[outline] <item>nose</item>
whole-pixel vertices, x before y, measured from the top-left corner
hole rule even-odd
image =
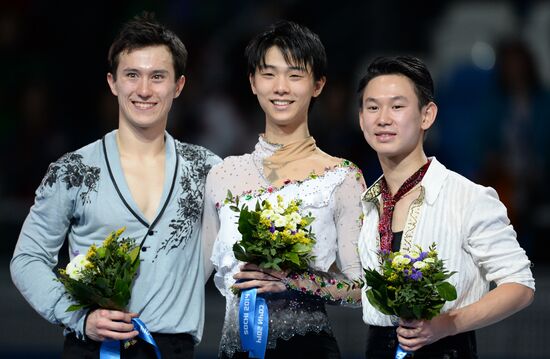
[[[140,97],[144,98],[148,98],[151,97],[152,93],[152,89],[148,79],[144,77],[139,81],[137,89],[137,93]]]
[[[377,124],[380,126],[386,126],[391,124],[393,120],[392,119],[391,114],[388,108],[384,106],[383,105],[378,113]]]
[[[285,94],[289,92],[288,79],[284,76],[277,76],[274,86],[274,92],[277,94]]]

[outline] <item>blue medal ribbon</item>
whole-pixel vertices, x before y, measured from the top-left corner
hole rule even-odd
[[[402,359],[406,357],[409,352],[406,351],[398,344],[395,355],[395,359]]]
[[[120,359],[120,340],[109,340],[107,341],[103,341],[100,348],[100,359]],[[157,345],[154,339],[147,328],[145,324],[138,318],[132,318],[132,322],[134,325],[134,329],[138,331],[138,337],[150,344],[153,345],[158,359],[161,359],[161,355],[160,350]]]
[[[241,294],[239,309],[239,328],[242,350],[249,353],[249,358],[258,358],[263,359],[265,355],[269,325],[269,316],[267,304],[263,297],[257,297],[257,288],[243,290]]]

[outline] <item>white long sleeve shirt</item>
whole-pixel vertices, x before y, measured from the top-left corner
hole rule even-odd
[[[531,263],[517,241],[515,232],[507,216],[507,211],[494,189],[475,184],[462,176],[447,169],[433,157],[431,164],[421,183],[421,194],[411,205],[406,221],[401,244],[402,250],[418,244],[425,250],[435,241],[439,257],[443,259],[448,270],[457,272],[448,280],[456,287],[458,295],[457,299],[444,305],[442,312],[466,306],[477,301],[489,291],[490,282],[500,285],[504,283],[518,283],[534,289],[535,283],[530,269]],[[363,193],[363,204],[364,220],[358,245],[361,261],[364,268],[380,268],[377,251],[380,247],[378,230],[380,193],[379,180]],[[370,325],[391,326],[390,316],[383,314],[370,305],[363,290],[362,297],[364,322]]]

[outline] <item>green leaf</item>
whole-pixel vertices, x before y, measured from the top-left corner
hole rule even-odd
[[[249,257],[246,250],[244,246],[243,246],[238,242],[233,245],[233,251],[236,259],[237,259],[240,261],[247,262],[249,261]]]
[[[128,254],[132,263],[134,263],[137,259],[139,256],[140,252],[140,248],[141,247],[137,246],[131,250]]]
[[[300,260],[297,254],[291,252],[286,254],[286,258],[287,258],[293,263],[299,266],[301,264],[300,261]]]
[[[291,252],[302,253],[307,253],[311,251],[311,246],[307,244],[299,243],[295,243],[297,244],[294,244],[291,250],[293,251]]]
[[[68,312],[70,312],[80,310],[88,306],[89,305],[82,304],[78,305],[75,304],[71,305],[65,310]]]
[[[365,272],[365,278],[368,286],[375,288],[386,287],[386,283],[384,278],[379,272],[374,269],[365,269],[364,274]]]
[[[456,299],[457,298],[457,294],[456,289],[453,285],[448,282],[442,282],[444,283],[439,283],[436,287],[438,293],[444,300],[448,301],[452,301]]]
[[[391,309],[387,307],[386,303],[380,300],[379,296],[376,295],[374,290],[370,289],[365,293],[370,304],[383,314],[390,315],[394,314]]]

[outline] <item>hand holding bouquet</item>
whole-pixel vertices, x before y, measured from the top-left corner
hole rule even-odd
[[[434,243],[426,253],[418,245],[411,252],[401,251],[395,252],[383,251],[379,252],[381,268],[381,274],[375,269],[365,269],[365,277],[368,287],[366,294],[369,303],[378,310],[385,314],[399,317],[406,320],[429,320],[438,315],[446,301],[451,301],[457,298],[456,288],[446,280],[456,272],[447,272],[442,260],[438,258]],[[404,358],[408,353],[398,346],[395,355],[396,359]]]
[[[394,315],[407,320],[418,319],[431,319],[439,314],[446,301],[452,301],[456,299],[457,295],[455,287],[446,280],[456,272],[447,272],[442,260],[438,258],[435,244],[431,244],[428,251],[422,251],[418,245],[410,252],[402,251],[396,252],[380,251],[381,272],[370,268],[365,270],[365,277],[368,287],[366,294],[369,303],[382,313],[389,315]]]
[[[232,247],[237,260],[256,264],[265,269],[286,270],[306,270],[312,258],[311,252],[316,238],[309,227],[315,218],[310,215],[302,215],[299,210],[301,200],[291,200],[285,207],[282,196],[277,196],[277,203],[271,203],[266,200],[257,203],[255,209],[251,210],[245,205],[239,208],[238,196],[235,200],[229,191],[227,200],[233,204],[229,207],[234,211],[239,213],[238,228],[243,238]]]
[[[67,291],[77,304],[69,306],[66,311],[73,311],[85,308],[95,307],[124,311],[129,303],[131,292],[131,286],[139,265],[139,247],[132,238],[125,238],[119,239],[125,227],[111,233],[99,248],[94,245],[90,247],[85,255],[81,254],[74,257],[65,269],[59,269],[59,275],[58,279],[65,287]]]
[[[265,200],[256,203],[255,210],[250,210],[246,204],[239,208],[239,197],[234,198],[229,191],[225,202],[231,204],[230,209],[239,213],[238,230],[242,234],[242,239],[233,245],[234,256],[241,261],[255,264],[264,269],[301,271],[307,269],[309,263],[313,258],[311,252],[316,240],[310,226],[314,218],[310,215],[302,215],[299,210],[301,200],[291,200],[286,206],[282,196],[278,195],[276,204]],[[256,296],[257,288],[251,288],[240,291],[239,320],[239,330],[242,350],[249,353],[250,358],[264,358],[267,344],[267,337],[269,329],[269,314],[267,303],[264,298]]]

